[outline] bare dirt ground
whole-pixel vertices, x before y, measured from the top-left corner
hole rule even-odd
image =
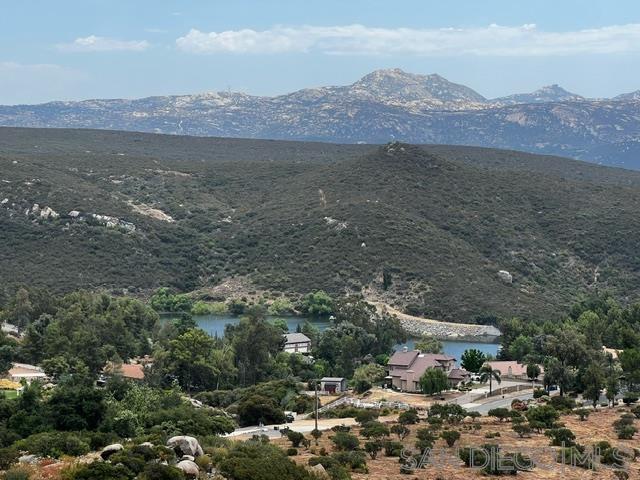
[[[439,439],[434,447],[434,452],[447,460],[448,465],[429,465],[424,469],[418,469],[410,474],[400,473],[400,463],[396,457],[385,457],[382,451],[375,460],[367,459],[368,473],[352,473],[353,480],[440,480],[460,480],[490,478],[500,478],[485,475],[478,470],[466,468],[456,455],[456,447],[474,446],[479,448],[488,443],[499,444],[502,452],[519,452],[529,455],[541,464],[531,471],[518,473],[518,478],[529,480],[581,480],[585,479],[600,480],[614,480],[618,478],[611,468],[599,465],[596,471],[587,470],[571,466],[564,466],[555,461],[555,453],[559,447],[550,447],[548,438],[542,434],[534,433],[528,438],[521,438],[512,430],[510,422],[501,423],[492,418],[484,417],[476,420],[482,427],[478,430],[462,425],[454,427],[462,433],[459,442],[452,448],[448,448],[443,440]],[[581,421],[574,415],[564,415],[559,419],[576,434],[578,444],[589,446],[601,440],[607,440],[615,447],[624,448],[629,451],[640,447],[640,433],[632,440],[618,440],[611,424],[625,411],[621,408],[600,410],[591,414],[587,421]],[[324,447],[330,453],[333,449],[330,439],[332,432],[328,431],[323,434],[317,447],[313,445],[307,450],[301,448],[298,455],[292,458],[297,462],[304,465]],[[629,458],[625,468],[629,479],[640,479],[640,462]],[[422,423],[411,427],[411,434],[401,442],[411,449],[416,441],[415,433],[417,429],[426,426]],[[291,444],[284,438],[279,438],[273,441],[284,449]],[[499,437],[491,439],[486,438],[485,434],[499,432]],[[381,418],[381,421],[392,424],[394,420]],[[358,434],[358,427],[353,427],[353,432]],[[361,437],[361,446],[367,440]],[[393,435],[392,440],[398,439]]]

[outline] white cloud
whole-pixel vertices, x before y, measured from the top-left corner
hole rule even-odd
[[[73,42],[58,44],[57,48],[62,51],[67,52],[97,52],[120,51],[132,51],[139,52],[147,49],[151,46],[146,40],[138,41],[129,41],[91,35],[89,36],[76,38]]]
[[[486,56],[555,56],[585,54],[608,54],[640,51],[640,24],[615,25],[596,28],[563,32],[540,31],[534,23],[520,26],[501,26],[493,24],[486,27],[468,28],[415,29],[407,28],[374,28],[356,24],[343,26],[306,26],[288,27],[280,26],[261,31],[247,29],[218,32],[204,32],[194,29],[176,40],[177,47],[186,52],[200,54],[224,53],[249,54],[296,53],[319,52],[329,54],[360,55],[384,55],[403,54],[421,56],[469,55]]]

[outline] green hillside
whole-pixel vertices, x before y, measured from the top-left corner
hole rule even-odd
[[[637,300],[640,292],[639,233],[640,173],[611,169],[559,158],[467,147],[391,145],[383,147],[227,139],[212,139],[101,131],[0,129],[0,283],[7,291],[22,283],[45,286],[57,291],[85,288],[144,293],[161,285],[187,291],[216,285],[233,278],[254,289],[300,293],[321,289],[337,292],[366,290],[367,295],[431,317],[461,321],[488,314],[553,316],[571,303],[577,294],[595,289],[608,289],[624,300]],[[382,290],[382,269],[390,271],[392,283],[388,291]],[[514,281],[508,284],[497,276],[500,269],[510,272]],[[121,223],[109,226],[94,214],[117,218]],[[42,218],[45,206],[61,216]]]

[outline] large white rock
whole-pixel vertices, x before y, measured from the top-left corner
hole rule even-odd
[[[196,438],[188,436],[177,436],[170,438],[167,442],[167,447],[174,449],[179,456],[188,455],[195,457],[200,456],[204,454],[203,450]]]
[[[181,470],[182,470],[185,475],[190,478],[197,478],[199,474],[199,468],[196,463],[190,460],[183,460],[176,464],[176,467]]]
[[[100,454],[101,458],[105,459],[105,460],[111,456],[112,455],[120,451],[124,448],[122,444],[117,443],[115,444],[109,445],[105,447],[104,448],[101,452]]]
[[[501,270],[498,272],[498,276],[503,282],[511,284],[513,280],[513,276],[508,271],[504,270]]]

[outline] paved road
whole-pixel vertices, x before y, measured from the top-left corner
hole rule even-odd
[[[467,410],[479,412],[483,415],[487,414],[489,410],[496,408],[507,407],[511,407],[511,403],[514,399],[527,400],[534,398],[532,392],[524,393],[526,392],[521,392],[518,394],[504,396],[505,398],[500,397],[488,402],[482,403],[471,403],[463,405]]]
[[[306,420],[298,420],[287,424],[267,425],[262,427],[258,426],[253,426],[240,428],[229,434],[225,435],[227,437],[249,437],[253,435],[266,435],[272,438],[278,438],[281,436],[279,430],[286,427],[301,433],[309,433],[315,428],[315,424],[314,420]],[[318,429],[322,431],[328,430],[337,425],[353,425],[357,422],[352,418],[340,418],[336,419],[319,419],[318,424]]]

